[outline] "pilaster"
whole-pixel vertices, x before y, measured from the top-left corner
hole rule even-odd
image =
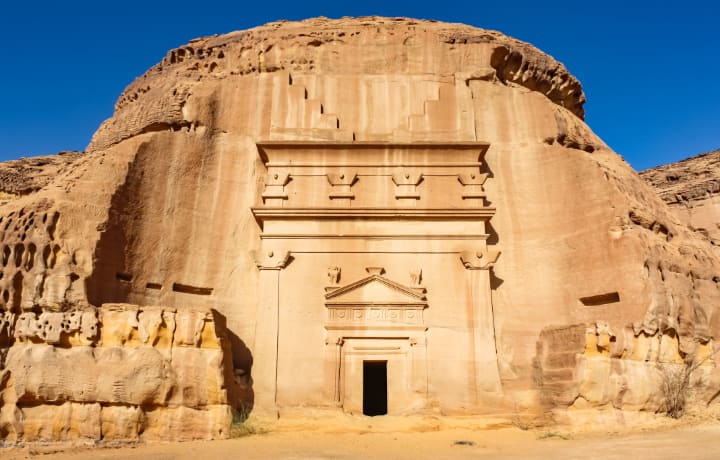
[[[254,400],[254,412],[262,414],[277,414],[277,375],[280,303],[279,294],[281,272],[291,260],[290,252],[285,251],[254,252],[256,265],[260,271],[259,278],[259,300],[257,308],[256,321],[255,344],[253,348],[253,364],[251,375],[253,380]]]
[[[491,294],[490,275],[491,268],[499,256],[499,252],[483,250],[484,251],[466,251],[460,254],[461,263],[465,266],[471,295],[472,309],[471,328],[474,347],[475,382],[476,396],[480,402],[483,393],[496,393],[501,391],[501,385],[497,361],[497,355]]]

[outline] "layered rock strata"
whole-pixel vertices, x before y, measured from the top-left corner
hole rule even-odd
[[[232,417],[227,391],[226,373],[229,368],[225,333],[214,312],[204,309],[181,309],[120,304],[107,304],[97,308],[72,309],[62,312],[44,310],[39,315],[31,310],[20,314],[5,312],[0,322],[0,347],[3,367],[0,373],[0,435],[7,442],[34,441],[134,441],[148,439],[180,440],[221,438],[227,436]]]
[[[720,192],[720,150],[715,150],[675,163],[660,166],[641,172],[641,176],[658,191],[660,197],[664,200],[679,219],[689,224],[692,228],[708,237],[714,245],[720,245],[720,200],[718,196]]]
[[[388,413],[487,414],[572,414],[584,409],[661,411],[659,369],[686,361],[703,362],[703,383],[695,401],[705,407],[719,402],[713,390],[720,328],[720,259],[707,239],[687,227],[640,177],[593,133],[582,119],[584,98],[579,82],[558,62],[529,45],[494,32],[461,25],[390,18],[321,19],[281,22],[220,36],[198,39],[168,53],[165,59],[131,84],[120,97],[113,117],[99,127],[86,153],[39,191],[10,201],[0,208],[3,268],[0,289],[3,313],[25,318],[82,311],[74,346],[15,338],[4,362],[5,436],[18,436],[13,424],[26,401],[38,410],[57,410],[58,426],[73,426],[75,404],[112,421],[118,400],[142,438],[162,437],[168,421],[215,406],[210,422],[186,425],[198,437],[220,436],[230,407],[272,414],[300,406],[364,413],[363,372],[375,372]],[[128,329],[124,313],[107,305],[127,303],[169,311],[216,308],[227,320],[227,344],[227,401],[217,396],[217,377],[186,392],[128,382],[127,396],[110,394],[71,379],[62,391],[23,383],[28,368],[63,374],[68,352],[83,355],[92,369],[110,365],[116,354],[141,360],[131,366],[151,376],[174,369],[176,356],[193,349],[206,358],[187,358],[170,387],[181,388],[186,375],[220,375],[207,370],[223,361],[201,347],[173,345],[170,356],[143,341],[138,312],[137,349],[115,341],[105,352],[105,334]],[[96,311],[102,340],[88,346],[81,322]]]
[[[55,155],[32,157],[8,161],[0,164],[0,204],[16,197],[35,192],[46,186],[56,175],[66,172],[82,153],[69,151],[59,153]]]

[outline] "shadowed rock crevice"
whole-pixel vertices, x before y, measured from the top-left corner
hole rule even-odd
[[[100,237],[96,245],[93,260],[94,271],[85,281],[88,301],[91,305],[99,306],[105,303],[122,303],[127,302],[131,289],[132,274],[129,273],[130,263],[128,259],[129,239],[128,232],[132,227],[134,205],[133,201],[137,194],[142,176],[139,159],[145,150],[144,144],[139,148],[135,158],[128,168],[125,180],[115,191],[111,198],[107,221],[103,223],[100,232]]]

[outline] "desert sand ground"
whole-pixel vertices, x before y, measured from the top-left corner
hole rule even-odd
[[[317,418],[308,420],[292,419],[270,423],[258,421],[251,422],[257,433],[220,441],[198,441],[179,443],[145,443],[115,446],[86,446],[32,445],[0,449],[0,458],[4,460],[26,459],[31,458],[72,460],[97,459],[241,459],[347,459],[376,458],[381,459],[456,458],[565,459],[720,459],[720,421],[692,418],[673,422],[659,417],[639,428],[606,424],[604,429],[540,428],[522,429],[502,421],[450,418],[380,418],[356,417],[343,419],[322,420]]]

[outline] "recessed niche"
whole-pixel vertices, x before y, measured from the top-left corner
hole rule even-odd
[[[579,299],[583,306],[596,306],[613,303],[616,303],[620,301],[620,297],[618,292],[612,292],[586,297],[582,297]]]

